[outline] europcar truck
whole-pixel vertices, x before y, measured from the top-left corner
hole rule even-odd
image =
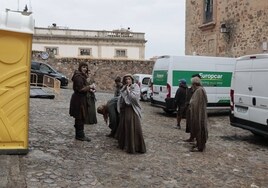
[[[208,99],[208,103],[207,105],[208,109],[230,109],[230,89],[232,74],[235,64],[235,58],[216,57],[196,56],[160,56],[156,61],[153,70],[152,74],[153,86],[153,92],[151,100],[151,104],[155,106],[162,107],[164,111],[168,113],[172,113],[176,111],[176,107],[174,101],[175,94],[179,84],[179,79],[186,79],[188,87],[192,86],[191,85],[191,76],[198,73],[201,77],[202,84],[207,92]]]
[[[267,85],[268,75],[268,54],[258,54],[252,55],[245,56],[238,58],[236,64],[232,80],[230,95],[231,93],[231,110],[230,119],[231,125],[237,127],[245,129],[250,131],[255,134],[264,136],[268,137],[268,89]]]

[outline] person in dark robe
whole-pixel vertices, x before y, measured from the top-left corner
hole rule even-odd
[[[189,106],[190,100],[194,92],[192,85],[189,89],[188,87],[186,98],[185,105],[186,110],[185,108],[186,114],[186,128],[185,132],[188,133],[190,133],[190,135],[189,139],[183,140],[186,142],[194,142],[194,139],[191,133],[191,124],[190,126],[191,121],[190,110]],[[201,76],[198,74],[194,74],[193,76],[192,74],[192,78],[195,77],[199,77],[197,78],[201,79]]]
[[[117,108],[120,115],[120,119],[116,134],[116,138],[118,139],[118,147],[123,150],[129,153],[146,153],[146,148],[143,136],[141,124],[141,107],[139,103],[140,93],[140,89],[138,84],[134,83],[134,77],[130,74],[128,74],[123,77],[123,86],[120,91],[120,95],[118,99]]]
[[[87,93],[91,88],[87,85],[88,71],[88,66],[86,63],[82,62],[80,63],[79,64],[79,68],[74,73],[73,78],[72,76],[74,94],[73,92],[70,102],[69,115],[75,118],[75,125],[74,123],[75,131],[75,137],[77,140],[84,141],[91,141],[91,139],[90,138],[85,136],[84,129],[85,119],[88,113],[87,97]]]
[[[208,137],[207,120],[207,97],[205,89],[201,86],[201,82],[200,78],[196,77],[191,78],[192,86],[194,92],[190,100],[189,108],[190,108],[191,133],[194,139],[195,137],[196,141],[196,145],[194,145],[191,151],[200,151],[200,152],[204,151]]]
[[[175,97],[175,103],[177,107],[178,111],[177,109],[177,128],[180,129],[181,129],[181,127],[180,123],[182,118],[185,117],[185,104],[187,91],[188,87],[187,86],[186,81],[185,79],[181,79],[180,81],[179,79],[179,87],[176,92]]]
[[[115,87],[114,85],[115,89],[114,97],[118,97],[120,95],[120,91],[123,85],[121,81],[121,77],[117,76],[115,80],[114,79],[115,83]]]
[[[118,97],[115,97],[111,99],[104,105],[100,105],[97,109],[97,112],[100,114],[102,114],[106,124],[108,124],[107,123],[109,119],[109,125],[108,125],[111,130],[110,134],[106,135],[108,137],[113,137],[114,139],[115,135],[119,122],[119,114],[117,110],[117,105]]]

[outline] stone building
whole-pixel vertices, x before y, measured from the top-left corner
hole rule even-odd
[[[116,59],[139,60],[145,60],[145,44],[146,42],[144,33],[132,32],[128,29],[122,29],[109,31],[87,30],[70,29],[65,27],[60,27],[55,24],[51,24],[53,25],[47,28],[35,27],[33,38],[33,43],[32,47],[33,51],[45,51],[57,58],[76,58],[99,59]]]
[[[255,53],[268,53],[268,1],[266,0],[186,0],[186,28],[185,51],[186,56],[194,54],[198,55],[219,56],[237,57]]]

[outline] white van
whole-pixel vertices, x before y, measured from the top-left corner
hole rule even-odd
[[[149,88],[150,80],[152,77],[152,75],[148,74],[133,74],[134,80],[139,86],[140,88],[140,98],[142,101],[146,101],[149,100],[148,96],[148,92]]]
[[[152,74],[153,78],[153,93],[151,99],[151,104],[155,106],[162,107],[164,111],[168,113],[172,113],[177,110],[174,101],[175,94],[179,84],[179,79],[186,79],[188,85],[190,88],[191,78],[193,74],[198,74],[202,77],[201,81],[207,93],[208,99],[208,109],[230,109],[230,94],[229,96],[232,74],[234,67],[236,58],[213,57],[199,56],[160,56],[156,61],[153,70]]]
[[[231,108],[230,121],[232,126],[238,127],[249,130],[255,134],[266,136],[268,136],[268,89],[267,85],[268,77],[268,54],[259,54],[255,55],[251,55],[245,56],[238,58],[236,64],[234,73],[232,78],[231,91],[230,90],[231,98]]]

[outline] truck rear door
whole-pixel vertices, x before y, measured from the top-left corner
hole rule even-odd
[[[253,60],[252,66],[252,70],[251,83],[249,86],[251,91],[250,90],[251,95],[250,102],[249,113],[251,121],[265,125],[267,125],[268,121],[268,90],[267,86],[268,74],[268,58],[264,58],[260,59],[257,58]]]
[[[153,100],[164,102],[168,92],[167,89],[167,84],[168,70],[157,70],[153,72]]]
[[[238,60],[236,65],[236,69],[234,72],[234,86],[235,84],[234,91],[234,116],[245,120],[250,120],[249,113],[249,107],[251,104],[251,90],[250,92],[252,76],[251,72],[252,66],[252,60],[250,59],[246,59],[244,60]]]

